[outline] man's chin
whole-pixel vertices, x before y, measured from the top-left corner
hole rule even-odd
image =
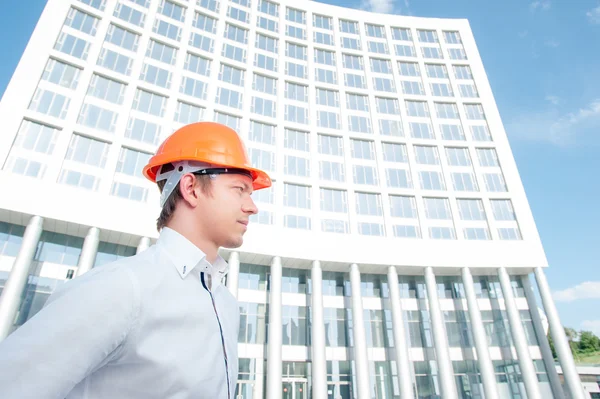
[[[235,239],[233,239],[222,245],[223,248],[232,249],[239,248],[243,243],[243,238],[241,235],[239,238]]]

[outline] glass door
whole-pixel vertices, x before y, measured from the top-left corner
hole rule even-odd
[[[307,399],[308,397],[306,388],[307,386],[307,380],[284,380],[282,383],[282,399]]]
[[[234,397],[236,399],[253,399],[258,398],[254,391],[254,381],[240,381],[237,385],[236,393]]]
[[[352,394],[351,387],[349,382],[338,382],[332,383],[330,382],[327,389],[328,399],[352,399]]]

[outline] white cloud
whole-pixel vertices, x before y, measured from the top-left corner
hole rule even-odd
[[[554,299],[558,302],[570,302],[581,299],[600,299],[600,281],[587,281],[572,287],[562,290],[553,292]]]
[[[557,41],[553,39],[549,40],[547,40],[544,44],[548,47],[556,48],[560,46],[560,42]]]
[[[403,14],[410,14],[409,7],[410,7],[409,0],[403,0],[404,5],[401,7],[398,0],[362,0],[360,7],[361,9],[377,13],[391,13],[395,11],[399,12],[402,7]]]
[[[549,102],[553,105],[558,105],[560,102],[560,98],[556,96],[552,95],[549,95],[545,97],[545,100]]]
[[[581,329],[587,331],[591,331],[597,335],[600,336],[600,320],[585,320],[581,322]]]
[[[553,107],[549,110],[537,113],[529,113],[520,115],[507,123],[507,132],[516,139],[532,141],[544,141],[559,146],[564,147],[576,145],[600,144],[600,98],[598,98],[576,111],[571,113],[561,114],[558,107]],[[597,291],[600,293],[600,284]]]
[[[551,4],[550,0],[537,0],[530,3],[530,9],[531,11],[535,11],[538,9],[544,10],[548,10],[551,6]]]
[[[363,0],[361,8],[366,10],[378,13],[390,13],[394,8],[394,4],[393,0]]]
[[[591,24],[600,24],[600,6],[597,7],[587,12],[586,15]]]

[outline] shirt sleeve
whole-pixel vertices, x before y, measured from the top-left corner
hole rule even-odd
[[[140,307],[140,292],[137,278],[127,266],[114,267],[106,265],[64,284],[51,296],[43,309],[0,343],[0,398],[53,398],[62,399],[81,381],[99,367],[118,355],[123,342],[137,321]]]

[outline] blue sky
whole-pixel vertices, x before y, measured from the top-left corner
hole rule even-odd
[[[328,0],[327,3],[376,11],[426,17],[465,18],[469,20],[500,111],[550,265],[547,274],[564,325],[579,329],[593,330],[600,335],[600,199],[600,31],[600,0],[515,0],[491,1],[452,0]],[[4,91],[41,13],[46,0],[29,0],[25,2],[3,2],[0,17],[0,48],[2,52],[0,67],[0,95]]]

